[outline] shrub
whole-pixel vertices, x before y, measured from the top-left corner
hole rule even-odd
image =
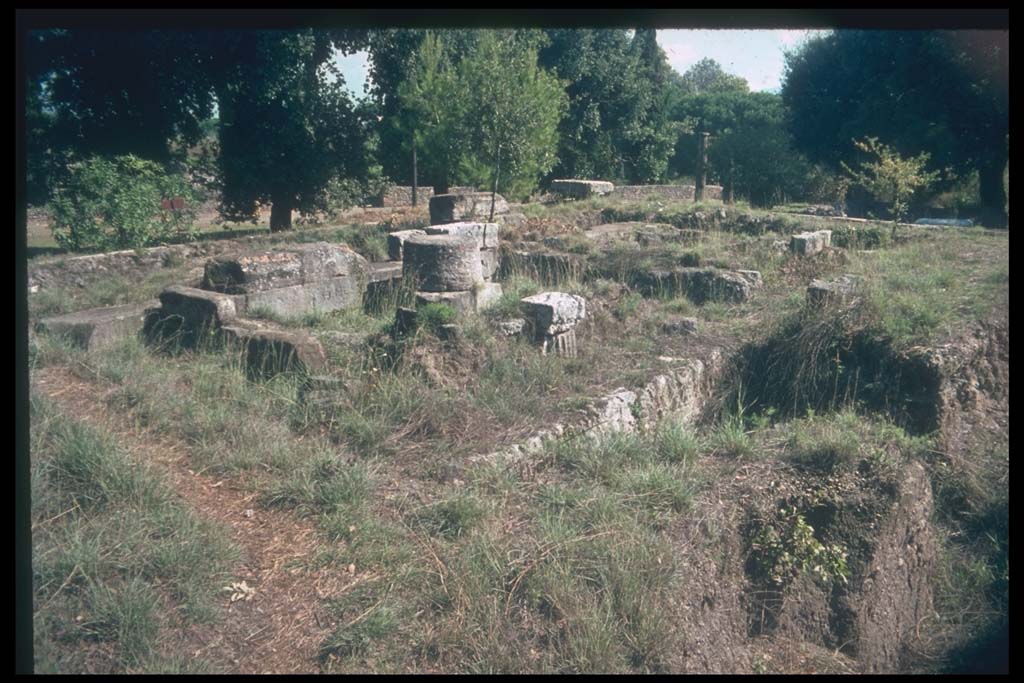
[[[420,319],[422,326],[434,333],[438,331],[442,325],[450,324],[454,322],[457,317],[457,312],[446,304],[440,303],[428,303],[418,309]]]
[[[190,237],[194,234],[192,225],[201,196],[182,176],[168,172],[159,164],[129,155],[111,158],[92,157],[72,167],[66,182],[57,189],[52,205],[54,239],[61,247],[73,251],[92,249],[137,248],[164,241],[174,237]],[[179,197],[185,199],[183,209],[164,209],[161,201]]]

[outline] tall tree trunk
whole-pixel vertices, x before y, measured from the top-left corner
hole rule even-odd
[[[290,193],[284,192],[272,194],[272,203],[270,221],[270,232],[286,231],[292,229],[292,212],[294,204],[294,198]]]
[[[986,225],[993,227],[1003,227],[1007,225],[1006,195],[1003,183],[1003,178],[1007,163],[1007,158],[1003,155],[996,155],[984,160],[979,166],[979,192],[982,209],[982,222]]]

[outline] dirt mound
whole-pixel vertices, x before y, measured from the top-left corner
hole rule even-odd
[[[763,665],[759,648],[764,639],[830,650],[868,673],[897,671],[903,651],[932,604],[930,578],[936,550],[931,528],[932,496],[928,477],[920,463],[878,467],[865,460],[852,470],[823,477],[820,472],[807,472],[779,463],[761,463],[745,467],[696,506],[707,511],[702,519],[689,521],[674,534],[687,568],[679,590],[675,616],[685,639],[678,669],[693,672],[751,672]]]

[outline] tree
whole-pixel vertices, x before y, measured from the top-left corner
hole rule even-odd
[[[1008,31],[837,31],[808,41],[802,48],[788,56],[782,95],[790,116],[789,126],[798,147],[813,160],[839,170],[841,162],[853,162],[855,153],[848,140],[875,137],[888,140],[896,153],[905,156],[927,152],[936,167],[962,173],[976,168],[980,179],[980,199],[987,223],[1005,222],[1005,195],[1002,182],[1008,159]]]
[[[211,116],[213,109],[213,39],[208,33],[171,31],[121,31],[77,29],[34,32],[26,47],[27,73],[37,108],[53,113],[52,142],[57,149],[72,149],[77,156],[131,154],[165,163],[171,158],[169,141],[180,137],[192,143],[202,137],[201,122]]]
[[[225,34],[221,57],[224,70],[218,81],[218,101],[220,109],[221,168],[224,186],[221,211],[229,219],[253,218],[257,202],[272,202],[270,225],[272,231],[290,229],[293,209],[308,214],[327,206],[326,187],[336,176],[360,176],[366,173],[365,130],[343,85],[342,76],[330,61],[336,38],[324,32],[308,31],[238,31]]]
[[[862,141],[854,141],[855,147],[876,159],[871,161],[861,161],[859,169],[855,170],[842,162],[843,169],[849,174],[852,181],[858,184],[874,196],[888,205],[895,223],[901,221],[906,215],[910,199],[916,191],[925,189],[937,179],[938,173],[925,171],[930,156],[925,152],[915,157],[903,158],[890,147],[879,142],[877,138],[868,138]]]
[[[469,134],[467,140],[471,157],[478,159],[486,169],[492,193],[491,213],[493,218],[494,198],[500,183],[521,193],[534,188],[540,177],[552,168],[556,160],[558,123],[564,112],[566,98],[560,82],[537,65],[537,54],[534,49],[517,44],[510,37],[488,32],[481,36],[474,52],[459,64],[459,79],[469,94],[463,127]]]
[[[109,157],[129,154],[164,163],[176,158],[172,141],[181,141],[178,150],[202,138],[201,122],[209,118],[213,110],[213,38],[209,33],[170,31],[108,31],[78,29],[31,31],[26,37],[25,57],[28,191],[30,201],[43,203],[50,198],[53,188],[66,176],[68,163],[95,155]]]
[[[758,124],[740,124],[712,141],[709,154],[711,166],[717,176],[721,178],[728,195],[737,194],[745,196],[755,205],[769,207],[789,200],[802,193],[804,184],[810,169],[805,159],[793,148],[791,138],[781,124],[774,122],[765,122]]]
[[[559,129],[558,163],[554,169],[555,176],[603,178],[632,182],[650,182],[664,176],[667,160],[671,153],[673,139],[661,92],[654,80],[662,69],[656,62],[664,56],[653,42],[653,32],[641,32],[631,41],[628,31],[619,29],[557,29],[545,31],[549,42],[539,52],[540,64],[566,83],[568,109]]]
[[[679,84],[686,93],[693,95],[699,95],[707,93],[739,92],[743,93],[749,91],[747,81],[741,77],[726,73],[715,59],[704,58],[689,68],[681,77]]]
[[[769,93],[749,93],[745,79],[727,74],[713,59],[703,59],[681,76],[673,71],[667,82],[667,108],[676,130],[675,150],[669,161],[669,169],[672,175],[688,175],[696,172],[697,161],[695,133],[706,132],[719,136],[731,130],[742,121],[749,124],[755,123],[760,116],[776,117],[776,108],[781,116],[781,107]]]
[[[427,33],[410,66],[408,77],[397,86],[397,112],[389,121],[390,127],[400,131],[400,137],[413,142],[417,147],[421,175],[431,184],[445,190],[459,176],[466,150],[464,139],[465,110],[470,93],[458,76],[440,36],[433,33]]]

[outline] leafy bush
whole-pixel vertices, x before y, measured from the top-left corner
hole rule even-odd
[[[457,312],[446,304],[440,303],[428,303],[418,309],[419,316],[422,326],[434,333],[438,331],[442,325],[450,324],[454,322],[457,317]]]
[[[886,203],[895,222],[902,221],[908,212],[910,200],[917,191],[925,190],[937,180],[938,173],[924,171],[930,157],[926,152],[914,157],[903,158],[892,148],[879,142],[877,138],[869,137],[862,141],[854,140],[853,144],[860,150],[876,160],[862,161],[859,169],[853,169],[844,163],[842,165],[852,181],[862,187],[877,199]]]
[[[192,237],[194,233],[192,225],[201,196],[182,176],[170,173],[157,163],[129,155],[111,158],[92,157],[72,167],[65,183],[57,189],[52,205],[54,238],[61,247],[73,251],[92,249],[137,248],[168,240],[173,237]],[[184,209],[164,209],[161,201],[179,197],[184,199]]]

